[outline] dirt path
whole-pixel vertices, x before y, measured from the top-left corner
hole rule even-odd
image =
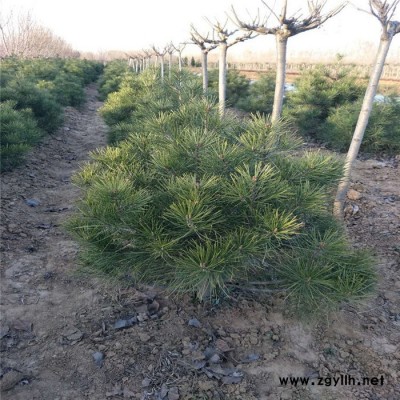
[[[230,304],[204,308],[185,299],[178,302],[150,288],[106,286],[97,279],[76,275],[78,246],[63,230],[62,223],[71,213],[80,192],[70,182],[71,175],[88,156],[87,152],[105,144],[105,127],[96,111],[101,104],[96,99],[96,87],[87,88],[88,102],[83,110],[68,109],[65,127],[32,152],[24,166],[2,176],[2,270],[1,291],[2,309],[1,324],[1,398],[7,400],[31,399],[58,400],[125,398],[149,400],[208,399],[278,400],[285,399],[342,400],[346,399],[395,400],[400,398],[400,283],[400,186],[398,160],[358,162],[353,188],[358,192],[357,199],[349,202],[347,222],[354,246],[373,248],[379,260],[380,283],[377,295],[358,308],[346,307],[327,321],[308,326],[289,319],[280,297],[258,299],[239,297]],[[317,377],[339,377],[348,374],[357,379],[384,376],[384,385],[342,385],[324,380],[325,386],[319,385]],[[313,384],[295,387],[281,385],[278,378],[287,376],[311,377]]]
[[[26,164],[1,176],[2,194],[2,270],[1,291],[2,309],[1,356],[2,389],[13,386],[16,380],[23,381],[15,389],[2,394],[2,399],[77,399],[82,397],[81,380],[76,378],[77,385],[70,385],[75,376],[87,376],[86,366],[62,345],[63,333],[75,327],[76,316],[96,300],[96,295],[87,285],[81,284],[78,278],[70,276],[74,269],[74,258],[79,247],[63,232],[61,224],[70,213],[78,196],[78,189],[71,184],[71,177],[81,163],[88,158],[88,152],[106,144],[106,127],[97,112],[99,105],[96,87],[92,85],[87,88],[88,101],[81,111],[67,107],[65,123],[56,135],[47,138],[28,156]]]

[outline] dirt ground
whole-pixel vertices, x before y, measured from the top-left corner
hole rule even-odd
[[[96,110],[102,105],[97,99],[96,86],[87,88],[88,100],[83,110],[67,109],[65,126],[30,153],[24,165],[1,176],[2,215],[1,226],[1,288],[0,373],[1,396],[3,400],[41,399],[46,400],[111,399],[118,398],[175,400],[182,399],[312,399],[319,400],[370,399],[400,400],[400,186],[398,158],[380,160],[370,159],[358,162],[354,179],[352,197],[346,209],[349,235],[355,247],[371,247],[377,256],[380,281],[377,293],[362,305],[345,307],[339,312],[313,324],[303,324],[289,317],[281,297],[247,298],[239,295],[228,304],[204,307],[185,299],[177,301],[154,288],[138,288],[107,284],[97,278],[78,273],[78,246],[65,231],[62,224],[72,213],[79,191],[71,182],[71,176],[88,157],[88,152],[106,144],[106,128]],[[278,377],[309,377],[309,385],[282,385]],[[353,376],[357,383],[345,385],[343,381],[330,382],[327,377]],[[362,377],[379,378],[378,385],[356,385]]]

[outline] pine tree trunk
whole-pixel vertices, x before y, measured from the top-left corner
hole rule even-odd
[[[206,94],[208,89],[208,53],[206,52],[202,52],[202,70],[203,86],[203,90],[204,94]]]
[[[222,42],[219,46],[220,53],[219,56],[219,111],[221,116],[224,116],[225,112],[226,94],[227,67],[226,59],[227,55],[227,44]]]
[[[346,157],[345,166],[344,177],[339,185],[334,204],[334,215],[339,219],[343,219],[343,211],[345,199],[349,188],[352,169],[360,148],[373,106],[373,101],[376,94],[379,81],[383,70],[384,64],[393,36],[389,36],[385,40],[382,36],[377,54],[375,63],[364,98],[363,102],[351,143]]]
[[[284,37],[276,34],[277,60],[276,83],[275,90],[273,108],[271,119],[273,123],[279,120],[281,116],[282,112],[284,94],[284,90],[286,70],[286,61],[287,47],[288,37]]]
[[[179,71],[182,71],[182,56],[180,51],[178,54],[178,65]]]
[[[169,53],[168,64],[169,62],[169,79],[171,79],[172,67],[172,55],[173,54]]]

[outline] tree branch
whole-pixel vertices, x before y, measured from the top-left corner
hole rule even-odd
[[[269,16],[264,17],[264,22],[260,23],[260,19],[256,17],[249,23],[243,22],[238,16],[233,7],[232,8],[233,19],[235,24],[244,30],[258,32],[256,33],[267,35],[265,34],[284,35],[287,37],[293,36],[303,32],[317,28],[330,18],[338,14],[347,4],[347,2],[342,3],[338,6],[324,15],[322,13],[323,8],[326,4],[326,0],[321,2],[319,1],[308,0],[309,15],[305,18],[301,18],[301,15],[296,15],[300,12],[298,11],[293,15],[287,18],[287,0],[285,0],[282,7],[280,16],[278,16],[270,6],[263,0],[261,0],[271,14],[273,14],[280,24],[269,28],[267,24]],[[372,0],[376,2],[380,0]]]

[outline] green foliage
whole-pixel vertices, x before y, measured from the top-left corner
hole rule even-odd
[[[163,85],[159,85],[159,73],[154,70],[147,70],[139,75],[125,75],[121,83],[118,91],[109,94],[105,103],[100,112],[106,123],[110,126],[109,139],[110,143],[115,143],[126,138],[130,134],[135,133],[143,133],[150,127],[146,126],[150,123],[153,130],[155,123],[161,129],[167,129],[166,112],[184,104],[189,107],[193,98],[200,98],[203,94],[201,82],[197,77],[188,72],[173,71],[171,79],[166,77]],[[152,112],[159,114],[158,117],[150,122],[142,117]],[[193,114],[194,119],[197,112],[197,108],[192,108]],[[218,115],[213,117],[218,119]],[[180,120],[180,124],[185,123]],[[186,83],[183,87],[183,81]],[[203,116],[197,116],[198,119]],[[170,123],[179,123],[171,121]]]
[[[15,102],[17,109],[23,109],[30,108],[38,122],[38,127],[49,133],[53,133],[61,124],[63,120],[62,115],[62,108],[51,93],[47,90],[42,90],[29,80],[19,75],[13,80],[8,82],[7,86],[1,90],[1,101],[11,100]]]
[[[99,91],[101,100],[106,99],[107,95],[118,90],[120,86],[126,75],[132,75],[133,73],[132,69],[128,66],[126,60],[116,60],[108,63],[104,68],[103,73],[99,81]]]
[[[68,59],[64,61],[63,70],[67,75],[73,75],[82,80],[85,85],[90,83],[96,81],[101,74],[103,70],[103,65],[100,63],[87,60]]]
[[[265,114],[270,114],[272,111],[274,97],[275,87],[275,74],[271,72],[264,75],[259,79],[249,86],[248,93],[244,97],[240,97],[237,103],[236,102],[236,107],[245,111],[255,113],[257,112]]]
[[[257,115],[248,120],[240,121],[230,117],[219,118],[215,99],[201,97],[201,84],[193,80],[193,75],[176,74],[171,81],[162,84],[150,72],[142,75],[143,106],[136,104],[130,121],[122,123],[130,127],[131,133],[115,147],[107,147],[92,154],[92,160],[73,179],[83,192],[78,211],[67,225],[81,242],[85,262],[96,270],[120,276],[130,273],[139,282],[163,285],[178,293],[191,293],[203,300],[228,295],[232,289],[257,279],[267,281],[274,286],[287,291],[288,299],[296,308],[313,311],[337,306],[343,301],[358,299],[370,292],[375,278],[370,258],[353,251],[347,243],[344,234],[327,209],[331,207],[331,192],[342,176],[342,162],[331,155],[327,156],[319,152],[304,153],[299,150],[300,142],[287,124],[271,124],[268,118]]]
[[[69,60],[61,59],[20,59],[14,57],[1,60],[1,74],[0,78],[1,96],[3,111],[13,116],[7,123],[7,137],[2,138],[2,155],[5,161],[1,165],[8,169],[20,162],[24,154],[43,132],[52,133],[60,126],[63,120],[63,111],[62,106],[80,106],[85,100],[83,85],[96,79],[103,68],[101,64],[90,61],[73,59]],[[26,127],[21,121],[21,115],[27,116]],[[7,104],[12,104],[11,110]]]
[[[288,94],[283,115],[296,126],[302,135],[316,139],[331,148],[341,151],[346,151],[349,147],[361,107],[361,103],[365,90],[365,86],[359,82],[350,68],[346,68],[338,64],[334,66],[320,67],[314,70],[304,72],[296,82],[296,90]],[[400,115],[400,103],[393,98],[389,98],[383,103],[374,104],[367,129],[361,147],[361,151],[374,152],[398,152],[400,148],[400,136],[398,120]]]
[[[395,153],[400,151],[400,125],[398,122],[400,119],[400,102],[394,98],[388,98],[386,102],[382,103],[374,103],[373,108],[361,147],[361,151],[372,152],[386,152]],[[320,138],[330,147],[336,150],[342,151],[346,151],[349,147],[361,107],[361,102],[355,102],[342,105],[332,110],[326,121],[321,132]]]
[[[36,82],[41,80],[52,81],[57,77],[58,73],[62,70],[64,62],[62,59],[33,59],[28,61],[22,60],[18,60],[19,66],[19,73],[33,82]]]
[[[23,160],[23,156],[31,147],[33,145],[37,143],[41,137],[41,133],[37,125],[31,110],[27,109],[15,110],[15,102],[7,101],[0,103],[1,134],[0,139],[1,150],[0,165],[0,170],[4,171],[8,170],[17,165]]]
[[[283,115],[293,121],[299,131],[303,135],[318,138],[326,120],[333,109],[344,104],[355,102],[364,94],[365,87],[358,82],[356,77],[350,69],[337,64],[335,67],[321,66],[315,69],[306,71],[295,81],[296,90],[288,93]]]
[[[85,94],[82,80],[78,78],[74,77],[63,72],[60,72],[53,81],[39,81],[37,85],[38,88],[48,90],[54,97],[58,103],[64,106],[70,106],[77,107],[83,104],[85,100]]]
[[[362,300],[373,289],[376,283],[376,274],[372,267],[373,261],[369,253],[364,250],[350,251],[345,237],[337,226],[335,230],[329,229],[324,232],[312,231],[309,235],[297,238],[292,250],[281,259],[284,267],[279,270],[279,275],[283,280],[286,287],[291,304],[296,307],[296,311],[306,317],[314,314],[323,313],[327,310],[336,308],[337,304],[346,299]]]
[[[140,92],[140,89],[137,78],[133,76],[125,76],[125,77],[120,84],[120,89],[109,94],[105,103],[100,112],[106,123],[110,126],[125,122],[130,120],[133,112],[136,108],[137,104],[137,98]]]
[[[237,70],[227,70],[227,80],[226,101],[229,106],[235,107],[240,99],[245,98],[248,96],[250,84],[250,80],[248,79]],[[209,71],[209,89],[215,93],[218,93],[218,72],[217,68]]]
[[[76,59],[63,59],[59,58],[47,59],[27,59],[9,58],[2,61],[2,73],[5,71],[15,75],[19,71],[24,77],[28,78],[35,83],[39,81],[54,81],[60,73],[68,75],[69,79],[75,79],[79,82],[82,81],[87,84],[96,80],[102,71],[102,64],[93,61]]]

